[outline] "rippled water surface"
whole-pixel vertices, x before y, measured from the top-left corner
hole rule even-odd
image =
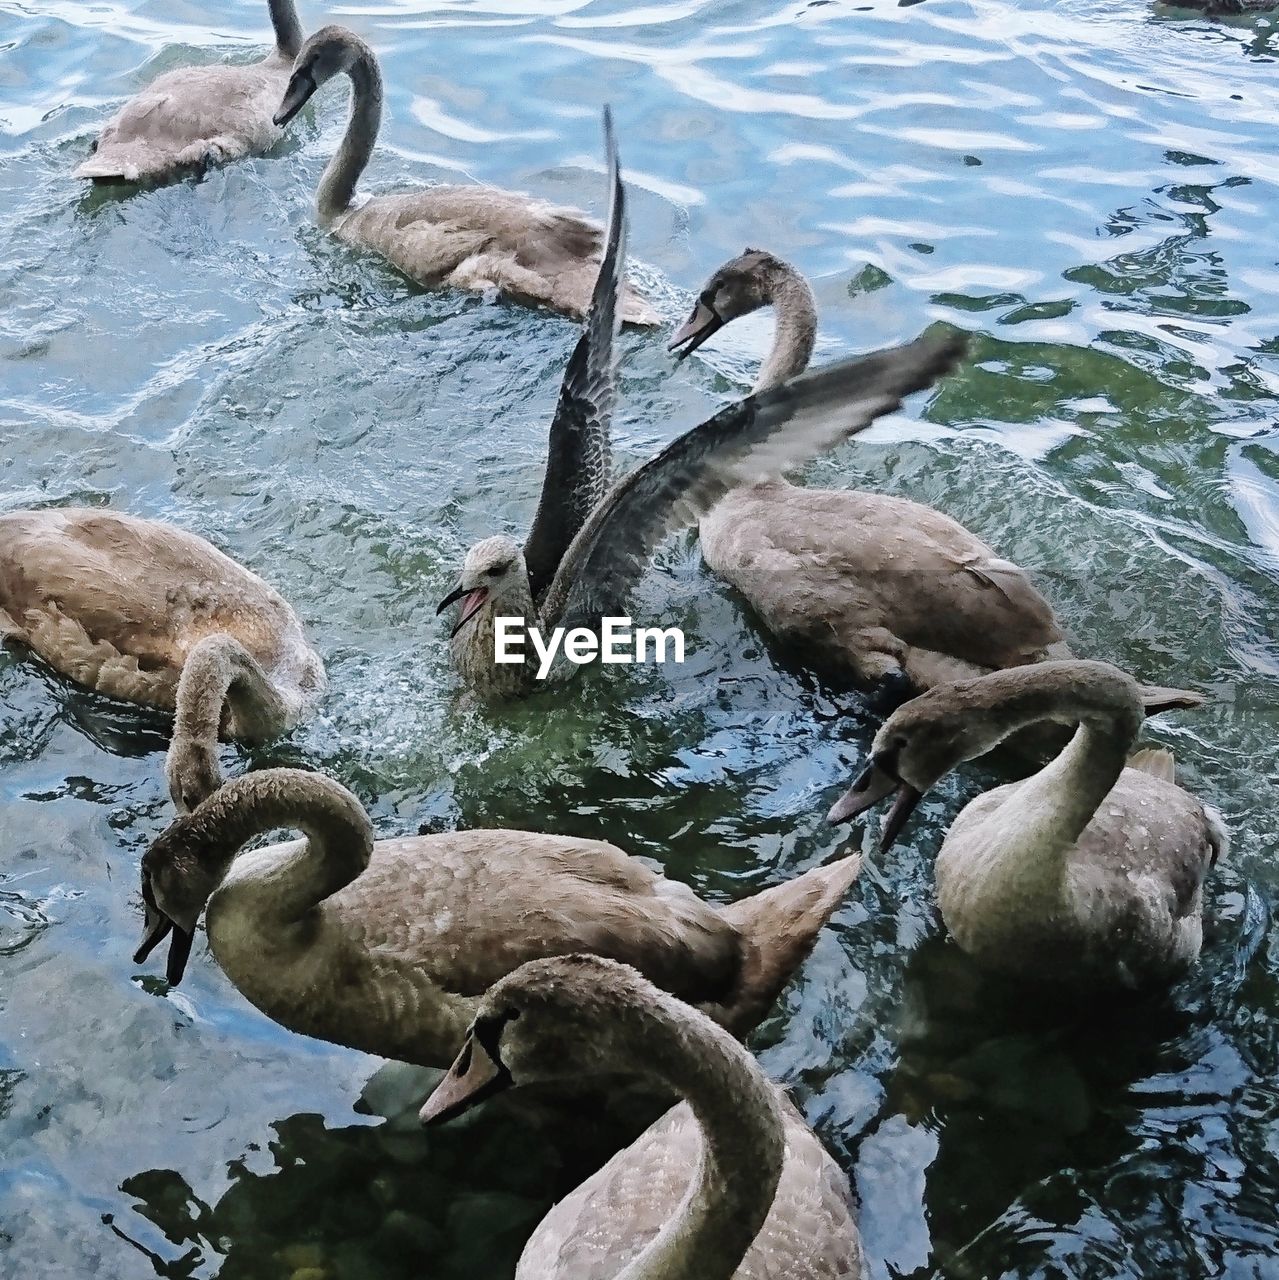
[[[1186,782],[1227,814],[1236,848],[1213,879],[1205,959],[1165,1006],[1085,1025],[1036,1019],[975,982],[943,940],[931,893],[931,858],[958,803],[991,775],[967,771],[932,797],[901,847],[874,861],[755,1045],[855,1180],[876,1277],[1271,1277],[1279,1275],[1279,952],[1274,935],[1279,589],[1279,355],[1276,31],[1266,18],[1220,24],[1135,0],[929,0],[926,4],[577,0],[388,0],[323,9],[304,0],[305,24],[336,18],[364,34],[385,61],[389,110],[368,188],[473,178],[602,210],[599,106],[613,102],[631,191],[632,249],[642,281],[672,320],[711,268],[749,243],[786,255],[814,279],[823,318],[819,359],[906,338],[939,318],[973,331],[974,363],[938,392],[814,469],[813,480],[906,493],[955,515],[1040,576],[1080,650],[1215,696],[1206,710],[1151,727],[1177,754]],[[556,318],[453,294],[429,296],[315,230],[310,193],[343,127],[345,92],[331,87],[276,154],[146,195],[88,193],[68,176],[106,114],[164,68],[256,53],[268,38],[262,0],[0,0],[0,508],[77,501],[174,519],[207,536],[289,595],[328,664],[333,687],[318,717],[266,752],[223,752],[229,770],[295,761],[330,771],[360,792],[386,835],[438,823],[521,825],[610,839],[719,900],[748,893],[831,855],[847,837],[821,820],[869,732],[849,701],[780,663],[685,538],[666,546],[633,611],[682,623],[694,649],[684,669],[589,674],[564,694],[491,715],[457,704],[433,607],[475,535],[523,529],[539,488],[546,427],[575,326]],[[508,1276],[527,1230],[572,1175],[556,1136],[489,1120],[426,1138],[407,1111],[421,1082],[377,1060],[289,1035],[248,1007],[199,946],[179,991],[132,967],[139,853],[171,817],[161,773],[164,722],[77,692],[19,653],[0,653],[0,1274],[335,1279]],[[763,316],[675,370],[656,335],[627,334],[619,454],[638,459],[742,389],[770,338]]]

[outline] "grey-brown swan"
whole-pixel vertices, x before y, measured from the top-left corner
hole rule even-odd
[[[288,83],[293,61],[302,45],[304,37],[293,0],[267,0],[277,45],[263,61],[249,65],[220,65],[181,68],[163,74],[125,104],[102,129],[89,157],[76,168],[75,175],[101,182],[162,183],[208,167],[269,150],[283,135],[272,119],[280,96]]]
[[[173,525],[106,510],[51,508],[0,514],[0,639],[22,642],[63,675],[93,691],[174,713],[176,722],[165,771],[173,798],[180,810],[193,808],[221,783],[216,751],[219,734],[244,742],[262,742],[290,729],[320,696],[326,685],[323,663],[308,642],[295,612],[276,590],[203,539]]]
[[[983,670],[1015,666],[1064,652],[1061,632],[1052,610],[1022,569],[1006,560],[952,518],[912,500],[867,492],[803,488],[776,476],[765,483],[736,488],[700,519],[699,534],[706,564],[738,590],[770,633],[800,645],[819,661],[893,697]],[[808,281],[788,263],[761,250],[749,249],[714,272],[700,292],[690,317],[673,335],[669,346],[683,358],[735,318],[771,304],[777,317],[775,338],[752,391],[756,396],[804,372],[811,358],[817,327],[816,305]]]
[[[587,312],[601,256],[601,231],[575,211],[559,208],[527,196],[481,185],[441,185],[412,192],[355,199],[356,186],[369,161],[380,129],[384,85],[376,56],[366,43],[344,27],[326,26],[309,38],[301,50],[275,116],[276,123],[286,127],[321,86],[344,72],[352,85],[351,110],[344,138],[321,178],[316,196],[319,223],[348,244],[376,251],[407,276],[426,287],[450,286],[478,292],[495,290],[512,299],[581,319]],[[626,287],[620,308],[623,321],[653,325],[658,317],[640,296]]]
[[[444,1066],[452,1059],[483,991],[529,959],[586,951],[631,963],[662,987],[698,1005],[739,1035],[760,1021],[857,875],[860,859],[851,856],[720,909],[605,842],[515,830],[483,830],[378,840],[357,797],[323,774],[272,768],[233,779],[159,836],[144,855],[141,872],[147,921],[138,963],[169,933],[168,981],[181,980],[200,911],[205,908],[209,948],[232,984],[262,1012],[293,1031],[424,1066]],[[278,828],[299,829],[304,838],[253,850],[245,846],[257,836]]]
[[[866,769],[830,812],[831,821],[846,821],[891,794],[898,796],[884,826],[883,847],[895,839],[920,796],[955,765],[983,754],[1020,729],[1047,719],[1075,730],[1067,747],[1039,773],[978,796],[953,820],[936,860],[937,895],[946,927],[961,947],[987,969],[1088,987],[1136,988],[1169,981],[1196,959],[1202,943],[1203,881],[1229,842],[1219,815],[1175,783],[1172,753],[1153,749],[1130,755],[1145,714],[1202,703],[1201,695],[1181,690],[1147,689],[1107,663],[1075,660],[1040,664],[937,687],[900,707],[878,730]]]
[[[847,1177],[779,1089],[766,1078],[750,1054],[710,1020],[623,965],[588,955],[527,963],[497,983],[481,1000],[461,1053],[421,1112],[426,1122],[448,1118],[511,1086],[638,1077],[683,1100],[547,1214],[526,1244],[516,1269],[516,1280],[860,1280],[867,1274]]]

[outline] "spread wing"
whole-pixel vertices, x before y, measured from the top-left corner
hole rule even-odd
[[[864,429],[877,418],[897,408],[905,396],[930,385],[954,365],[967,345],[961,335],[935,333],[895,348],[840,361],[732,405],[675,440],[657,456],[616,483],[575,538],[558,569],[541,609],[546,625],[592,626],[604,615],[618,612],[656,547],[669,534],[700,519],[732,488],[782,474]]]
[[[611,465],[609,426],[616,392],[616,363],[614,345],[620,324],[625,255],[625,200],[610,110],[605,109],[604,126],[611,192],[606,249],[596,281],[586,325],[568,363],[549,435],[547,463],[540,500],[524,550],[534,599],[539,600],[548,589],[564,554],[609,486]]]

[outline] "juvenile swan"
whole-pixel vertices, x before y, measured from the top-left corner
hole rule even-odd
[[[585,334],[571,359],[550,433],[548,464],[535,525],[523,550],[510,538],[494,536],[475,544],[466,555],[459,584],[440,604],[439,612],[460,599],[463,605],[451,634],[451,651],[457,671],[468,685],[490,698],[526,694],[537,682],[537,662],[498,664],[495,660],[496,617],[517,618],[547,635],[555,628],[598,627],[602,617],[624,613],[625,598],[665,536],[696,521],[731,489],[795,465],[847,439],[947,372],[965,349],[962,337],[927,335],[910,344],[838,363],[731,406],[681,437],[608,489],[608,422],[614,382],[612,299],[624,255],[622,193],[615,183],[609,242]]]
[[[326,776],[289,769],[270,769],[232,780],[158,837],[142,859],[142,892],[148,921],[138,963],[172,930],[167,972],[171,984],[181,980],[199,913],[207,902],[206,926],[211,951],[232,983],[260,1010],[293,1031],[424,1066],[446,1066],[473,1015],[477,996],[526,960],[586,950],[633,964],[659,985],[702,1007],[738,1035],[752,1028],[766,1012],[859,872],[853,856],[718,910],[604,842],[510,830],[481,830],[376,841],[357,797]],[[247,841],[280,827],[301,829],[304,839],[243,852]]]
[[[75,169],[75,176],[102,182],[141,182],[159,184],[205,168],[266,151],[283,136],[271,117],[288,81],[293,61],[302,45],[303,35],[293,0],[268,0],[277,46],[262,62],[246,66],[226,65],[181,68],[159,76],[148,88],[127,102],[101,131],[91,156]]]
[[[799,488],[780,478],[735,489],[699,522],[700,541],[707,565],[741,593],[768,631],[799,646],[859,682],[894,696],[962,676],[1039,660],[1063,639],[1052,610],[1021,568],[1000,557],[955,520],[919,503],[883,494]],[[771,304],[777,315],[776,336],[753,389],[756,395],[803,372],[812,356],[817,324],[815,301],[807,280],[789,264],[763,251],[749,249],[714,272],[700,293],[692,313],[668,344],[681,360],[735,318]]]
[[[860,1280],[867,1272],[847,1177],[777,1087],[765,1077],[751,1055],[711,1021],[625,966],[586,955],[527,963],[495,985],[482,999],[458,1059],[421,1111],[424,1122],[446,1119],[511,1085],[629,1075],[643,1077],[684,1099],[550,1212],[530,1237],[517,1266],[517,1280]]]
[[[286,127],[320,86],[344,71],[352,83],[351,114],[341,146],[323,174],[316,197],[319,222],[348,244],[377,251],[408,277],[427,287],[450,286],[480,292],[494,289],[515,300],[580,318],[587,312],[600,256],[600,230],[574,211],[555,207],[527,196],[485,186],[437,186],[409,193],[373,197],[353,204],[356,185],[371,156],[380,125],[383,99],[382,75],[374,52],[355,34],[339,26],[325,26],[303,45],[274,121]],[[628,289],[623,302],[623,320],[644,325],[657,324],[657,317],[645,301]]]
[[[997,788],[973,800],[954,820],[936,860],[936,883],[943,920],[958,944],[987,968],[1089,986],[1133,988],[1167,982],[1197,958],[1202,942],[1202,893],[1205,876],[1229,843],[1219,816],[1175,784],[1172,755],[1164,750],[1143,751],[1128,759],[1145,714],[1202,703],[1201,695],[1177,690],[1143,689],[1118,669],[1098,661],[1062,661],[998,673],[934,689],[898,709],[882,726],[873,743],[870,764],[830,812],[831,822],[849,819],[895,791],[898,796],[884,825],[883,848],[893,842],[921,795],[952,767],[986,752],[1016,730],[1045,719],[1076,727],[1069,745],[1045,769],[1025,780]]]
[[[289,730],[325,689],[325,671],[291,607],[273,588],[199,537],[168,524],[103,510],[54,508],[0,514],[0,639],[23,642],[65,677],[100,693],[176,713],[174,733],[165,768],[170,790],[179,811],[193,808],[221,783],[216,751],[220,727],[231,739],[256,743]]]

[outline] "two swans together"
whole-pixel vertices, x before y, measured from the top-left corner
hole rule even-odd
[[[160,183],[273,148],[314,93],[332,78],[345,73],[352,86],[350,117],[341,145],[322,176],[317,193],[317,215],[322,225],[347,244],[376,252],[411,279],[427,287],[453,287],[476,292],[496,291],[507,298],[581,319],[587,312],[601,255],[600,229],[579,213],[516,193],[481,185],[441,185],[410,193],[356,200],[356,185],[371,159],[383,110],[383,81],[376,56],[366,43],[344,27],[326,26],[305,41],[293,0],[268,0],[277,46],[260,64],[185,68],[164,74],[122,108],[102,130],[91,154],[75,174],[99,182]],[[622,320],[639,325],[655,325],[658,316],[640,296],[625,286],[619,305]]]

